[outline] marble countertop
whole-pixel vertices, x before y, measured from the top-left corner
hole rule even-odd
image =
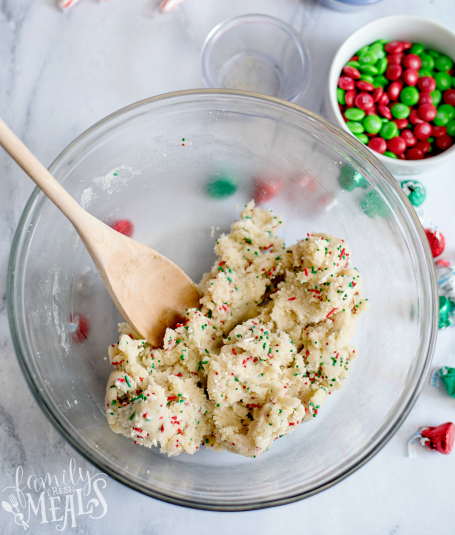
[[[218,22],[237,15],[256,12],[275,16],[291,24],[305,40],[313,60],[312,83],[299,104],[322,114],[322,88],[333,55],[345,38],[360,26],[379,17],[394,14],[412,14],[424,16],[455,29],[455,2],[451,0],[387,0],[356,14],[342,14],[326,9],[314,0],[187,0],[165,16],[156,13],[157,0],[82,0],[64,15],[55,8],[55,0],[0,0],[0,115],[47,166],[75,137],[98,120],[124,106],[147,97],[174,90],[202,87],[198,56],[206,35]],[[109,511],[100,520],[78,515],[76,525],[67,525],[65,532],[81,534],[120,533],[175,534],[183,530],[190,535],[216,531],[221,535],[233,533],[296,533],[376,534],[453,533],[451,513],[455,475],[455,453],[447,457],[422,448],[416,460],[406,458],[406,441],[420,425],[438,424],[454,418],[454,399],[427,384],[406,421],[388,444],[370,462],[346,480],[319,495],[288,506],[246,513],[222,513],[202,512],[169,505],[141,495],[109,479],[103,493]],[[93,474],[97,471],[67,444],[42,414],[27,387],[14,354],[8,326],[5,291],[8,256],[17,222],[34,185],[2,151],[0,151],[0,334],[0,481],[2,490],[13,484],[20,465],[26,475],[62,474],[73,457],[79,467]],[[452,170],[448,167],[421,177],[429,193],[424,209],[446,235],[448,260],[455,261],[455,184]],[[454,365],[455,329],[439,333],[433,366]],[[25,532],[24,526],[14,524],[12,513],[0,508],[0,535]],[[28,532],[46,534],[56,531],[56,523],[41,524],[33,515]],[[3,491],[2,500],[8,499],[8,491]]]

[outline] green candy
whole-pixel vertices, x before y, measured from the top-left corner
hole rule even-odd
[[[434,50],[430,49],[428,49],[426,53],[434,58],[438,58],[440,55],[440,53]]]
[[[233,175],[227,174],[223,174],[220,176],[212,179],[206,186],[206,192],[210,197],[219,199],[228,197],[232,195],[236,192],[237,188],[237,179]]]
[[[380,132],[379,136],[386,140],[389,140],[397,136],[398,136],[398,128],[397,126],[394,122],[390,121],[389,122],[383,125]]]
[[[430,94],[432,98],[432,103],[434,106],[438,106],[442,99],[442,92],[437,89],[434,90],[434,91],[430,93]]]
[[[378,68],[372,65],[362,65],[358,67],[361,73],[368,75],[378,75]]]
[[[380,86],[383,87],[387,84],[388,84],[388,81],[386,77],[382,75],[380,75],[373,78],[373,86],[376,88]]]
[[[374,80],[372,76],[366,74],[362,74],[360,78],[360,80],[366,81],[367,82],[373,84],[373,80]]]
[[[455,137],[455,120],[451,120],[446,126],[447,130],[447,134],[451,136],[451,137]]]
[[[350,131],[354,134],[360,134],[364,132],[364,128],[362,124],[358,122],[349,121],[346,124]]]
[[[377,68],[379,76],[380,75],[381,75],[386,71],[388,64],[388,62],[386,58],[380,58],[375,66]]]
[[[424,51],[424,45],[420,43],[414,43],[411,48],[410,51],[410,53],[415,54],[420,56]]]
[[[385,151],[383,154],[383,155],[391,158],[398,159],[398,156],[392,152],[390,151]]]
[[[434,73],[430,70],[426,69],[422,69],[418,71],[419,77],[420,78],[425,76],[434,77]]]
[[[345,65],[351,66],[357,68],[359,68],[360,64],[359,62],[355,61],[350,61]]]
[[[452,84],[455,89],[455,77],[452,77]]]
[[[435,63],[435,67],[438,71],[445,72],[449,71],[452,67],[453,66],[453,62],[449,57],[442,55],[436,59]]]
[[[377,191],[371,191],[366,194],[364,199],[360,203],[361,208],[364,213],[368,216],[372,218],[376,215],[379,215],[381,217],[386,217],[389,212],[389,208],[380,195]]]
[[[369,115],[364,118],[363,123],[363,124],[365,131],[371,134],[377,134],[381,129],[383,125],[383,124],[380,117],[376,115]]]
[[[359,63],[362,65],[374,65],[378,60],[378,58],[375,52],[371,50],[370,50],[363,52],[359,57]]]
[[[386,57],[386,52],[385,54],[384,47],[380,44],[376,43],[372,45],[371,44],[370,50],[374,52],[377,57],[378,60]]]
[[[399,103],[395,103],[391,108],[391,112],[393,116],[397,119],[403,119],[407,118],[410,114],[410,107],[405,104]]]
[[[358,187],[365,188],[368,186],[368,182],[364,176],[359,172],[355,170],[352,166],[348,164],[344,164],[341,169],[339,179],[339,183],[341,188],[347,191],[352,191]]]
[[[375,41],[372,46],[379,45],[381,45],[383,47],[390,41],[387,39],[381,39],[376,41]]]
[[[434,67],[434,58],[430,55],[427,53],[425,53],[420,56],[422,64],[420,68],[425,69],[431,71]]]
[[[443,105],[439,106],[438,110],[442,110],[446,113],[447,113],[449,117],[449,121],[450,121],[455,118],[455,109],[452,105],[448,104],[441,104]]]
[[[442,329],[451,326],[450,315],[451,311],[453,311],[455,304],[450,301],[447,297],[443,296],[439,296],[439,329]]]
[[[436,81],[437,89],[444,91],[449,88],[451,87],[451,78],[449,74],[441,72],[440,72],[436,74],[435,73],[434,77]]]
[[[367,46],[369,45],[365,46],[358,50],[356,54],[355,55],[360,57],[363,53],[365,53],[369,50],[369,46]]]
[[[342,88],[337,88],[337,100],[339,104],[344,105],[345,105],[345,90],[341,89]]]
[[[353,107],[346,110],[345,113],[346,118],[350,120],[351,121],[361,121],[365,116],[365,111],[361,109]]]
[[[383,124],[386,124],[390,122],[389,119],[385,118],[387,117],[382,117],[381,120]]]
[[[406,87],[401,91],[400,95],[400,99],[402,103],[408,106],[412,106],[416,104],[419,100],[419,91],[414,87]]]
[[[436,117],[433,122],[437,126],[444,126],[448,124],[452,120],[455,115],[455,108],[448,104],[443,104],[437,109],[437,113]]]
[[[368,144],[369,140],[368,136],[362,133],[363,134],[355,134],[355,136],[358,140],[364,144]]]
[[[420,206],[424,201],[426,197],[426,191],[424,187],[420,182],[413,180],[406,180],[401,182],[401,186],[404,192],[413,206]]]
[[[455,398],[455,368],[445,367],[439,370],[440,379],[450,397]]]

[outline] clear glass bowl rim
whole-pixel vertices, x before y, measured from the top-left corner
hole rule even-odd
[[[299,84],[300,88],[288,101],[291,102],[297,102],[304,93],[308,85],[311,75],[312,66],[311,61],[311,57],[307,48],[301,40],[299,35],[296,30],[286,23],[279,19],[270,16],[259,14],[248,14],[228,19],[215,26],[209,33],[203,45],[201,52],[201,73],[204,84],[207,88],[216,88],[216,85],[209,72],[208,63],[212,47],[214,46],[218,37],[223,33],[231,29],[240,23],[263,23],[272,25],[285,32],[294,43],[299,53],[302,67],[302,71]]]
[[[357,461],[324,484],[308,491],[269,501],[248,502],[244,505],[207,504],[194,500],[180,499],[148,488],[117,473],[109,468],[100,455],[98,457],[67,431],[54,414],[52,408],[40,395],[39,388],[27,363],[26,348],[22,336],[26,337],[26,327],[23,316],[17,313],[15,302],[16,286],[22,282],[19,276],[22,272],[23,243],[27,233],[27,222],[34,211],[40,207],[37,198],[42,192],[38,187],[34,189],[24,209],[14,236],[9,261],[7,277],[7,309],[12,341],[20,367],[33,396],[48,419],[55,428],[72,447],[88,461],[114,479],[136,491],[171,504],[197,509],[225,512],[255,510],[288,504],[309,497],[329,488],[346,478],[360,468],[382,449],[397,431],[413,406],[424,383],[434,350],[438,329],[438,299],[436,279],[433,260],[426,236],[417,216],[399,184],[388,171],[362,143],[317,115],[296,105],[283,100],[258,94],[234,90],[214,89],[197,89],[167,93],[136,102],[113,113],[96,123],[80,135],[69,145],[65,148],[49,167],[51,173],[55,172],[65,160],[91,137],[106,128],[109,124],[133,111],[138,110],[154,103],[175,98],[191,98],[200,95],[225,97],[233,96],[246,99],[257,99],[292,109],[311,121],[335,134],[352,147],[371,165],[381,170],[385,184],[395,195],[408,218],[407,224],[413,235],[413,239],[420,252],[419,259],[423,275],[419,288],[423,293],[422,301],[430,305],[420,312],[424,318],[421,325],[426,326],[425,344],[417,354],[420,362],[420,368],[408,393],[407,399],[390,424],[380,436],[375,435],[366,451],[358,457]]]

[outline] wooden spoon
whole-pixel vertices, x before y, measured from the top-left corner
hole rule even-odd
[[[199,304],[199,294],[197,288],[187,275],[172,262],[157,252],[117,232],[82,209],[77,203],[7,126],[0,118],[0,144],[72,223],[85,245],[115,304],[129,325],[151,344],[156,346],[161,344],[167,327],[173,327],[178,320],[184,317],[186,308],[197,308]]]

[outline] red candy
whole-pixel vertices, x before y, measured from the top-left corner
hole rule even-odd
[[[380,105],[385,105],[389,104],[390,100],[390,99],[387,93],[383,93],[378,102],[379,102]]]
[[[385,51],[390,54],[396,54],[401,52],[404,50],[405,46],[402,42],[398,41],[389,41],[384,47]]]
[[[432,136],[437,138],[440,137],[444,136],[447,132],[447,128],[444,126],[437,126],[433,125],[432,128]]]
[[[445,91],[444,90],[443,97],[444,103],[454,106],[455,106],[455,89],[452,89],[452,88]]]
[[[425,233],[427,237],[433,257],[435,258],[440,255],[441,255],[444,250],[445,246],[445,240],[443,235],[437,230],[425,229]],[[415,150],[414,148],[410,150]]]
[[[415,137],[419,140],[426,140],[431,135],[432,129],[431,125],[427,122],[423,122],[418,124],[414,127],[414,133]]]
[[[451,136],[447,134],[444,135],[436,139],[436,145],[442,150],[446,150],[450,147],[452,146],[453,142]]]
[[[418,82],[419,76],[418,71],[410,68],[409,68],[404,71],[403,76],[405,82],[410,86],[415,86]]]
[[[383,154],[387,149],[387,143],[383,138],[377,137],[373,137],[375,138],[371,138],[368,144],[368,147],[373,150],[379,153]]]
[[[412,147],[416,145],[417,141],[412,131],[407,129],[403,130],[400,134],[400,138],[401,137],[405,140],[406,144],[408,147]]]
[[[134,230],[134,227],[132,223],[128,220],[119,220],[112,225],[112,228],[118,232],[126,236],[131,238],[133,234]]]
[[[349,91],[355,89],[355,84],[354,80],[350,77],[346,76],[340,76],[338,83],[338,85],[341,89]]]
[[[384,90],[383,90],[382,86],[380,86],[375,89],[374,88],[373,95],[372,93],[374,103],[380,102],[379,101],[383,95]]]
[[[374,90],[374,88],[373,84],[370,83],[363,80],[360,80],[356,82],[356,87],[362,91],[368,91],[370,92]]]
[[[408,54],[404,59],[403,64],[405,68],[408,68],[413,69],[417,71],[420,70],[421,66],[421,60],[419,56],[415,54]]]
[[[354,105],[354,101],[356,94],[357,93],[353,90],[352,90],[345,92],[345,99],[346,105],[348,108],[352,108]]]
[[[431,449],[434,449],[444,454],[449,454],[452,450],[455,439],[455,425],[451,421],[435,427],[422,427],[420,431],[423,438],[421,442]]]
[[[81,342],[87,338],[90,330],[89,324],[87,318],[81,314],[70,315],[71,333],[71,337],[74,342]]]
[[[384,105],[379,105],[378,108],[378,112],[384,117],[390,120],[392,119],[392,116],[390,108]]]
[[[393,121],[401,131],[403,129],[407,127],[408,125],[408,120],[404,118],[402,119],[393,119]]]
[[[413,124],[415,125],[423,122],[423,119],[420,118],[416,109],[412,109],[409,116],[409,121]]]
[[[422,150],[417,148],[418,147],[414,147],[407,150],[406,155],[408,160],[418,160],[423,159],[424,155],[423,151]]]
[[[273,198],[277,194],[281,188],[282,182],[280,179],[263,179],[256,177],[253,183],[253,198],[256,204],[261,204],[267,202]]]
[[[418,104],[420,105],[430,103],[428,104],[432,104],[432,97],[430,93],[422,92],[420,92],[419,95],[419,99]]]
[[[425,103],[427,104],[421,104],[418,109],[418,113],[420,118],[424,121],[425,121],[429,122],[434,120],[437,114],[437,110],[435,106],[434,105],[430,103]]]
[[[356,80],[360,79],[361,75],[359,71],[354,67],[347,65],[343,67],[343,71],[346,76]]]
[[[378,113],[376,107],[374,105],[366,110],[365,109],[365,114],[368,115],[377,115]],[[369,134],[367,133],[366,133],[367,135]],[[375,135],[374,133],[373,135]]]
[[[397,101],[402,90],[402,86],[399,82],[394,82],[389,86],[388,91],[388,95],[392,101]]]
[[[403,50],[406,50],[411,48],[412,47],[412,43],[406,41],[402,41],[401,43],[403,47]]]
[[[359,93],[355,98],[354,102],[356,107],[360,109],[365,110],[373,106],[374,104],[373,98],[371,94],[367,93]]]
[[[429,93],[433,92],[436,88],[436,82],[434,78],[427,76],[423,76],[425,77],[420,78],[418,82],[418,89],[425,92]]]
[[[420,149],[425,154],[429,152],[431,148],[431,145],[429,141],[425,140],[426,141],[420,141],[416,144],[416,148]]]
[[[401,77],[402,73],[402,67],[399,65],[395,65],[393,64],[388,66],[385,73],[385,77],[389,80],[394,81],[398,80]]]
[[[388,63],[388,65],[400,65],[403,57],[404,56],[400,53],[401,54],[392,54],[387,56],[386,59]]]
[[[405,151],[407,147],[405,140],[399,136],[398,136],[389,140],[387,145],[389,151],[397,155],[403,154]]]

